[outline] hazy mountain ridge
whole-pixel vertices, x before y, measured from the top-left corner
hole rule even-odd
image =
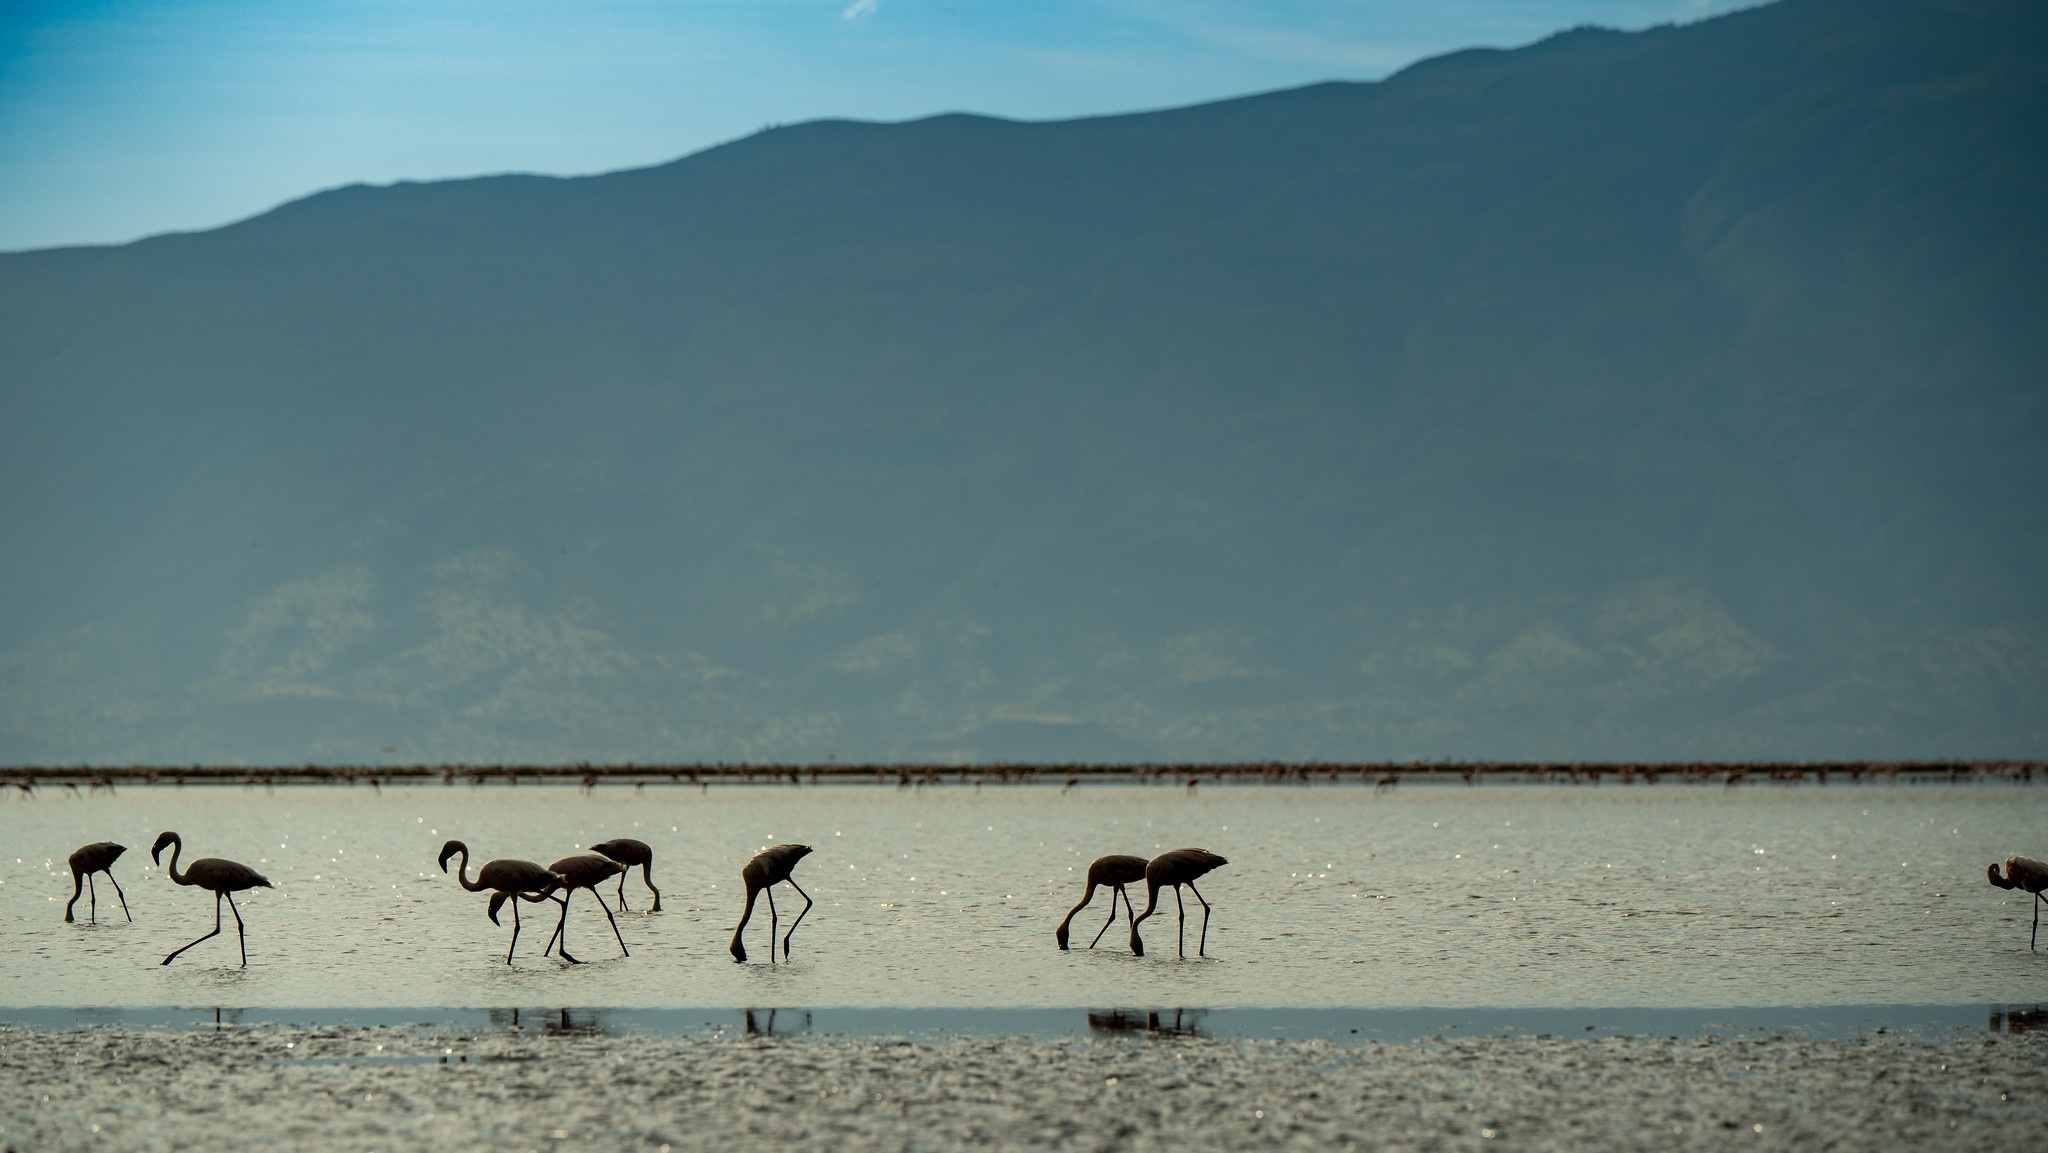
[[[574,180],[522,177],[330,191],[226,229],[118,247],[0,255],[0,540],[0,756],[11,760],[589,757],[2038,755],[2047,729],[2042,316],[2048,39],[2038,5],[1796,1],[1674,30],[1568,33],[1526,49],[1429,60],[1381,84],[1333,84],[1169,112],[1037,125],[954,115],[894,126],[826,122],[776,130],[656,168]]]

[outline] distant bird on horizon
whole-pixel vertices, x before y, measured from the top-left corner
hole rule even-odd
[[[627,874],[634,865],[640,866],[644,882],[653,894],[653,902],[650,912],[661,912],[661,896],[651,879],[652,849],[646,843],[632,838],[616,838],[590,846],[592,851],[610,858],[625,867],[620,872],[617,897],[620,911],[630,911],[625,902],[624,891]]]
[[[459,853],[462,858],[455,875],[463,889],[474,892],[494,891],[486,912],[493,924],[499,924],[499,909],[511,899],[515,925],[506,960],[509,966],[512,962],[521,926],[517,898],[523,896],[532,901],[551,899],[548,895],[564,884],[563,878],[533,862],[516,859],[494,859],[481,865],[475,883],[468,879],[469,850],[463,842],[451,839],[444,844],[438,859],[441,869],[447,873],[449,859]],[[565,952],[564,959],[577,964]]]
[[[105,872],[116,888],[124,913],[129,921],[134,920],[125,903],[125,896],[111,872],[111,865],[126,851],[124,846],[108,840],[81,846],[69,856],[68,863],[74,878],[74,893],[65,907],[64,922],[74,923],[73,908],[83,886],[89,893],[89,919],[96,924],[96,890],[92,886],[91,873]]]
[[[1135,928],[1134,911],[1125,886],[1144,880],[1148,863],[1146,858],[1131,855],[1113,854],[1097,858],[1088,866],[1084,896],[1059,925],[1055,934],[1058,947],[1064,951],[1069,949],[1069,926],[1073,918],[1090,903],[1098,887],[1111,887],[1109,918],[1089,945],[1092,950],[1113,922],[1117,909],[1117,897],[1122,896],[1126,913]]]
[[[1211,908],[1192,883],[1216,868],[1229,863],[1223,857],[1200,848],[1183,848],[1164,853],[1149,860],[1144,876],[1148,887],[1148,907],[1132,922],[1130,942],[1133,954],[1143,956],[1145,951],[1137,927],[1155,912],[1159,890],[1170,884],[1174,889],[1180,914],[1179,955],[1184,958],[1185,910],[1180,895],[1180,887],[1185,884],[1205,909],[1198,956],[1205,955],[1206,931]]]
[[[562,912],[555,934],[550,938],[549,947],[559,938],[562,958],[575,962],[566,952],[566,919],[569,903],[577,889],[589,889],[612,926],[624,955],[630,956],[610,909],[596,888],[598,884],[625,872],[624,866],[607,857],[593,853],[582,853],[560,859],[549,865],[549,871],[563,879]],[[544,946],[543,955],[548,951]]]
[[[2020,889],[2034,895],[2033,929],[2030,933],[2030,951],[2035,949],[2037,939],[2040,907],[2045,898],[2043,890],[2048,890],[2048,862],[2020,855],[2011,855],[2004,861],[2005,875],[2000,877],[1998,863],[1991,864],[1987,870],[1989,883],[2003,889]]]
[[[178,885],[198,886],[216,893],[216,924],[213,930],[167,955],[160,964],[167,966],[180,953],[221,932],[220,903],[224,897],[237,922],[242,968],[247,966],[245,928],[231,893],[259,887],[273,887],[267,879],[246,865],[218,858],[203,858],[196,860],[182,872],[177,868],[182,842],[180,835],[172,830],[159,834],[152,848],[152,860],[160,863],[160,854],[167,845],[173,852],[165,873]]]
[[[783,939],[783,958],[788,959],[793,932],[814,903],[794,880],[791,873],[796,864],[813,850],[810,846],[798,844],[779,844],[764,849],[748,861],[741,873],[747,892],[742,917],[733,935],[730,950],[736,962],[745,963],[747,955],[743,942],[743,933],[750,919],[758,893],[767,891],[771,914],[770,955],[773,963],[777,917],[771,886],[785,881],[805,899],[806,904]]]

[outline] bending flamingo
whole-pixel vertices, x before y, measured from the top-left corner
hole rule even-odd
[[[566,952],[566,917],[568,905],[576,889],[589,889],[612,925],[624,955],[630,956],[610,910],[596,889],[597,885],[625,871],[622,865],[604,856],[585,852],[560,859],[549,865],[549,871],[562,878],[564,889],[561,899],[562,911],[555,934],[548,944],[553,946],[557,937],[561,940],[561,954],[565,960],[575,961]]]
[[[159,861],[162,850],[168,846],[173,852],[165,872],[178,885],[202,887],[216,894],[216,924],[214,930],[175,950],[164,958],[161,964],[168,966],[181,952],[221,932],[220,904],[224,897],[237,922],[242,968],[247,966],[245,928],[231,894],[257,887],[272,887],[271,882],[246,865],[218,858],[200,858],[181,873],[177,864],[183,843],[178,833],[166,830],[157,838],[152,849],[152,861]]]
[[[1222,857],[1200,848],[1182,848],[1164,853],[1149,862],[1144,873],[1148,889],[1148,908],[1134,919],[1131,931],[1131,946],[1134,954],[1142,956],[1144,952],[1137,925],[1152,915],[1156,909],[1159,890],[1166,885],[1173,885],[1180,914],[1179,956],[1184,957],[1185,911],[1180,895],[1180,887],[1185,884],[1203,905],[1204,916],[1198,956],[1205,955],[1206,931],[1210,907],[1192,882],[1216,868],[1229,863]]]
[[[64,920],[68,923],[74,922],[73,908],[82,886],[89,892],[89,918],[96,924],[96,891],[90,876],[96,872],[105,872],[115,887],[125,915],[129,921],[133,919],[125,903],[125,896],[111,872],[111,864],[125,852],[125,846],[109,841],[102,841],[83,846],[69,855],[68,863],[74,877],[74,892],[65,909]]]
[[[617,896],[620,911],[628,911],[624,896],[626,875],[635,864],[640,867],[644,882],[653,894],[653,902],[650,912],[661,912],[661,896],[651,879],[652,849],[646,843],[632,838],[617,838],[591,846],[592,851],[612,859],[625,867],[620,871]]]
[[[762,850],[743,867],[742,878],[748,890],[741,920],[735,930],[729,949],[737,962],[743,962],[748,958],[743,942],[743,933],[750,918],[758,894],[767,889],[771,915],[770,954],[772,963],[774,959],[774,938],[777,926],[772,886],[786,881],[805,899],[806,905],[783,940],[783,954],[785,961],[789,955],[789,941],[798,925],[811,908],[813,901],[793,880],[791,872],[798,862],[813,851],[810,846],[798,844],[779,844]]]
[[[1069,926],[1072,919],[1089,904],[1097,887],[1111,887],[1109,917],[1088,948],[1093,949],[1107,929],[1114,922],[1118,895],[1122,896],[1127,917],[1132,916],[1134,912],[1125,886],[1144,880],[1148,863],[1144,857],[1112,854],[1097,858],[1088,867],[1084,895],[1079,904],[1073,907],[1056,930],[1056,940],[1061,951],[1069,948]]]

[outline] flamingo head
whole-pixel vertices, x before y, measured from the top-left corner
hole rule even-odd
[[[1989,883],[2003,889],[2010,889],[2016,887],[2014,882],[2000,875],[2000,869],[1999,864],[1994,862],[1987,869]]]
[[[487,913],[493,924],[500,924],[499,912],[510,895],[501,891],[493,894],[488,903]]]
[[[466,853],[466,847],[461,841],[451,839],[445,843],[439,854],[438,862],[444,874],[448,869],[448,861],[458,853]]]
[[[170,831],[162,832],[154,843],[151,851],[153,862],[160,863],[160,854],[166,847],[180,843],[180,837],[176,832]]]

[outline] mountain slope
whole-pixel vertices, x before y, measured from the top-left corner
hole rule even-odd
[[[1374,84],[1332,84],[1168,112],[1032,125],[956,115],[897,125],[824,122],[774,130],[657,168],[570,180],[522,177],[333,190],[214,232],[0,257],[0,759],[442,759],[451,758],[2040,755],[2048,733],[2044,415],[2048,16],[2025,2],[1795,0],[1678,29],[1570,32],[1518,51],[1456,53]]]

